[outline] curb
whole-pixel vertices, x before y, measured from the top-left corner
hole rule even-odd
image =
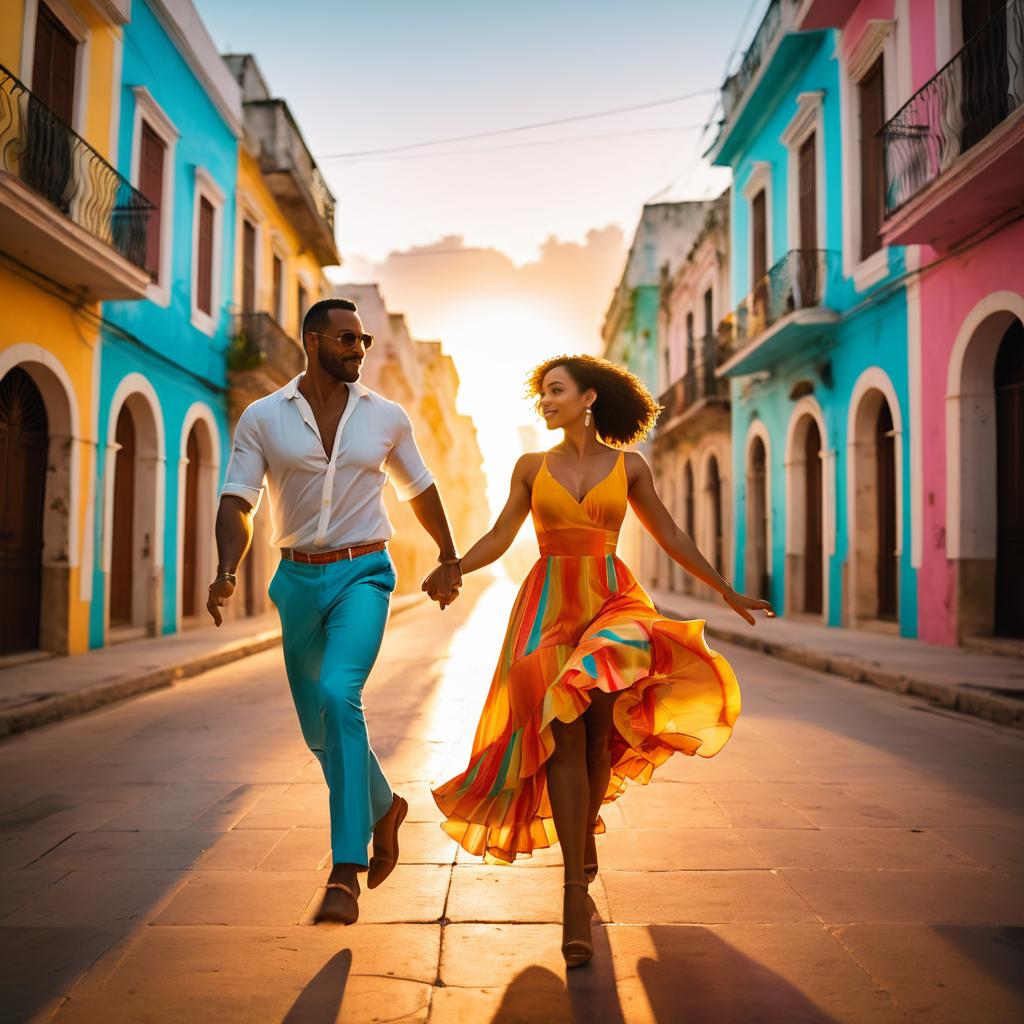
[[[0,742],[15,735],[56,722],[80,716],[108,705],[173,685],[229,663],[263,652],[281,644],[281,630],[275,629],[253,635],[182,662],[137,675],[118,677],[77,691],[46,697],[34,702],[0,711]],[[392,601],[391,615],[399,614],[422,600],[419,593],[398,597]]]
[[[920,697],[944,708],[1013,728],[1024,729],[1024,702],[999,696],[984,689],[939,682],[925,678],[888,671],[871,661],[845,655],[831,656],[819,650],[788,643],[760,639],[740,631],[707,624],[705,631],[708,636],[818,671],[838,676],[893,692]],[[659,604],[659,611],[682,618],[681,609]]]

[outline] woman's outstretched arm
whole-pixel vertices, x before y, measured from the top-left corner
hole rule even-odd
[[[512,473],[509,497],[491,529],[474,544],[461,559],[461,572],[465,575],[494,562],[506,552],[513,542],[530,510],[532,481],[539,467],[540,456],[533,454],[521,456]],[[422,590],[428,590],[433,572],[423,583]]]
[[[704,557],[694,542],[675,522],[657,493],[650,468],[641,455],[632,452],[627,458],[630,504],[643,525],[670,557],[686,570],[721,594],[728,605],[751,625],[756,624],[752,611],[763,610],[771,617],[775,615],[769,602],[737,593]]]

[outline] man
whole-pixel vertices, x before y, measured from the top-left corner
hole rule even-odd
[[[251,518],[268,483],[273,530],[272,543],[281,549],[281,561],[269,591],[281,617],[285,666],[304,738],[321,763],[329,790],[333,866],[319,919],[352,923],[358,918],[359,872],[368,871],[367,886],[375,888],[391,873],[398,859],[398,830],[409,808],[405,800],[392,792],[370,745],[362,705],[362,689],[379,650],[396,579],[386,543],[393,533],[381,497],[388,475],[437,545],[441,571],[427,592],[443,607],[456,598],[462,577],[440,495],[414,441],[410,420],[402,408],[358,383],[361,365],[374,338],[366,333],[353,302],[332,298],[314,304],[303,319],[302,334],[307,370],[277,391],[251,404],[239,418],[217,517],[218,571],[209,591],[208,609],[218,627],[222,620],[219,609],[234,593],[237,570],[252,540]],[[366,859],[372,833],[373,858]]]

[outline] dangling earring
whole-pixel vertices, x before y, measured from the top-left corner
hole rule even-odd
[[[590,427],[592,415],[591,408],[588,406],[585,413],[585,427]]]

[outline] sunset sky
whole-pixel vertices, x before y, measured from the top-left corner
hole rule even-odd
[[[463,384],[460,407],[476,419],[488,469],[492,505],[503,496],[512,462],[522,449],[517,426],[538,422],[522,400],[522,381],[531,365],[554,352],[599,350],[599,328],[644,201],[708,197],[722,191],[729,177],[699,159],[711,136],[702,134],[732,50],[750,39],[767,0],[653,0],[642,2],[519,0],[515,3],[437,2],[330,3],[325,0],[250,0],[242,10],[236,0],[196,0],[201,15],[222,51],[254,52],[273,92],[287,99],[338,201],[337,234],[345,265],[332,277],[341,282],[378,281],[391,310],[405,313],[417,337],[442,339],[457,362]],[[416,145],[690,95],[694,98],[640,110],[468,141]],[[366,153],[411,146],[399,152]]]

